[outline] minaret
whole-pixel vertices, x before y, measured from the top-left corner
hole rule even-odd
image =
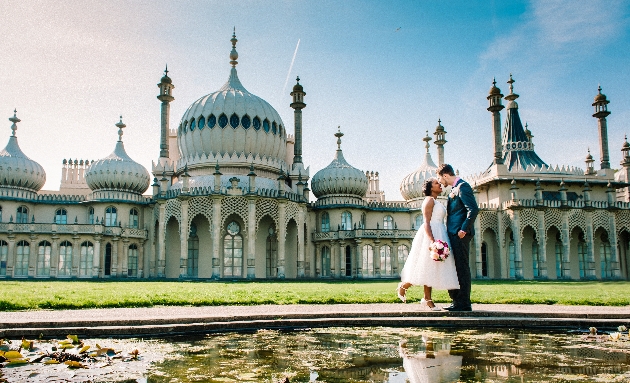
[[[172,93],[174,86],[171,79],[168,76],[168,69],[167,66],[159,84],[157,84],[160,90],[160,94],[156,97],[162,102],[161,107],[161,126],[160,149],[160,159],[169,159],[169,146],[168,142],[169,132],[170,102],[174,100]]]
[[[496,80],[493,78],[493,85],[489,92],[487,98],[489,102],[489,107],[486,109],[492,113],[493,123],[494,154],[493,164],[503,164],[502,146],[501,127],[501,120],[500,111],[505,108],[502,104],[503,95],[498,87],[496,87]]]
[[[295,169],[295,164],[302,164],[302,110],[306,105],[304,102],[305,93],[302,86],[299,82],[300,78],[299,77],[295,78],[297,82],[290,94],[294,100],[289,106],[294,109],[294,128],[295,136],[294,151],[293,166]]]
[[[598,119],[598,120],[600,151],[600,169],[610,169],[608,142],[607,129],[607,123],[606,118],[610,113],[607,109],[607,105],[609,102],[604,94],[600,93],[602,89],[599,85],[598,90],[599,92],[594,99],[594,103],[592,105],[595,109],[593,116]]]
[[[625,178],[625,182],[629,182],[627,181],[630,180],[630,143],[628,143],[627,136],[625,136],[625,141],[622,146],[621,153],[622,151],[622,160],[620,163],[622,167],[621,171]],[[630,200],[630,187],[624,187],[624,201],[629,202]]]
[[[445,139],[445,134],[447,133],[444,128],[441,124],[441,120],[438,118],[438,125],[434,133],[435,137],[434,143],[437,147],[438,153],[438,166],[444,164],[444,144],[448,142]]]

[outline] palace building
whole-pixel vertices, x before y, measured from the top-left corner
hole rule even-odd
[[[271,104],[249,92],[237,77],[236,35],[232,35],[229,80],[216,91],[203,96],[190,105],[175,128],[170,128],[170,104],[174,99],[174,85],[166,70],[158,85],[161,114],[159,157],[152,163],[152,175],[126,152],[122,138],[126,126],[121,119],[117,124],[118,138],[110,155],[97,161],[64,159],[59,191],[41,190],[46,180],[45,169],[19,149],[17,112],[10,119],[12,132],[7,145],[0,155],[0,278],[132,278],[207,279],[396,278],[403,267],[415,233],[422,223],[422,184],[443,163],[447,132],[439,120],[433,138],[425,136],[426,153],[422,164],[401,181],[400,188],[404,201],[386,201],[377,171],[361,171],[348,163],[341,148],[343,133],[339,130],[330,141],[331,163],[311,176],[311,169],[303,163],[302,118],[306,94],[298,79],[292,91],[293,129],[289,129]],[[470,256],[471,271],[476,279],[628,279],[630,255],[630,143],[623,142],[620,170],[611,169],[606,121],[609,100],[599,91],[593,103],[599,131],[600,164],[596,167],[589,151],[584,170],[566,166],[550,166],[535,153],[532,132],[521,123],[511,74],[508,94],[504,96],[494,82],[488,97],[494,153],[488,153],[489,167],[476,174],[462,175],[474,188],[480,209]],[[437,146],[437,165],[430,155],[430,141]],[[505,124],[500,123],[503,108]]]

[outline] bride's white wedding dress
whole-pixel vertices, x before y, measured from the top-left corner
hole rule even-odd
[[[414,238],[408,258],[401,272],[401,282],[408,282],[417,286],[424,285],[433,287],[434,289],[443,290],[459,289],[459,284],[452,251],[445,224],[446,214],[446,207],[436,200],[431,197],[426,197],[421,210],[424,210],[429,200],[435,201],[430,222],[425,222],[419,228]],[[429,246],[432,244],[426,233],[424,225],[431,224],[431,229],[435,240],[442,240],[448,243],[451,253],[447,259],[443,262],[434,261],[430,256]]]

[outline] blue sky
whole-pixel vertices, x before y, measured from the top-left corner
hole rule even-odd
[[[433,132],[439,117],[448,132],[444,157],[465,175],[483,171],[492,160],[491,118],[485,98],[494,76],[505,95],[509,74],[513,72],[521,116],[533,133],[537,153],[545,162],[583,167],[587,149],[599,160],[597,128],[591,104],[599,83],[611,102],[608,123],[612,167],[621,161],[620,149],[630,120],[629,70],[629,42],[630,4],[620,1],[592,2],[559,1],[387,1],[240,1],[130,1],[49,3],[23,0],[0,2],[0,116],[10,117],[15,107],[22,121],[17,132],[22,150],[45,167],[47,175],[46,189],[58,189],[63,158],[99,159],[112,153],[117,136],[115,125],[121,113],[127,126],[123,139],[129,155],[149,169],[159,153],[160,108],[157,85],[167,62],[175,87],[170,126],[176,126],[187,107],[199,97],[219,89],[228,78],[231,29],[236,26],[239,76],[246,89],[272,103],[291,132],[293,121],[289,92],[298,74],[306,92],[304,116],[304,162],[311,167],[311,176],[331,162],[336,147],[334,133],[341,125],[345,158],[356,168],[381,172],[381,186],[389,200],[400,200],[399,186],[401,179],[421,164],[425,131]],[[8,140],[11,125],[7,119],[0,129]],[[290,74],[289,68],[299,38],[300,45]],[[291,78],[283,93],[286,77]]]

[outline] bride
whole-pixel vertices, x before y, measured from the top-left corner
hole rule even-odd
[[[425,197],[422,207],[424,222],[419,228],[414,238],[408,258],[401,272],[401,281],[398,286],[397,291],[398,297],[406,303],[406,290],[413,285],[424,285],[424,297],[421,301],[422,305],[434,311],[442,310],[434,304],[431,297],[432,289],[446,290],[459,289],[459,285],[454,260],[452,255],[442,262],[433,260],[430,255],[429,247],[436,240],[441,240],[447,243],[450,249],[450,244],[445,223],[447,210],[436,198],[442,191],[442,185],[434,178],[427,179],[423,186]]]

